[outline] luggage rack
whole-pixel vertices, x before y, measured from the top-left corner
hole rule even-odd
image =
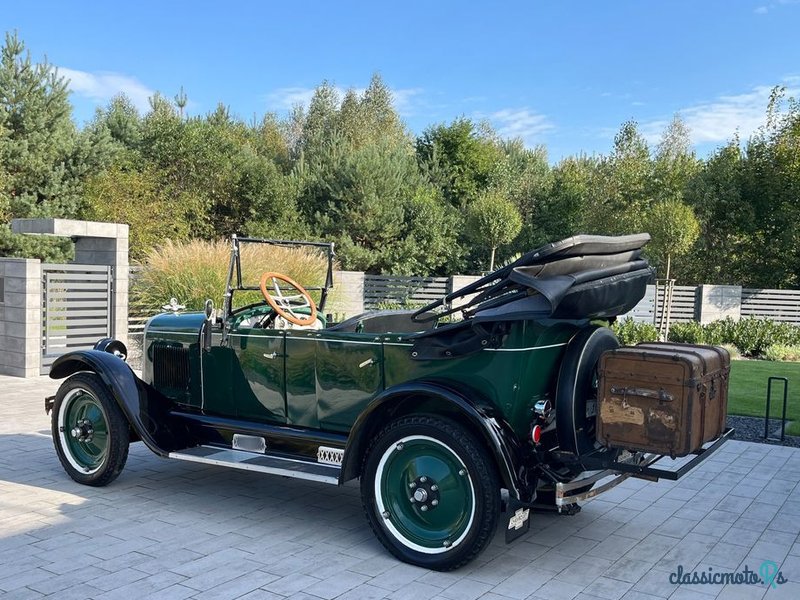
[[[555,503],[560,511],[569,508],[578,501],[594,497],[618,485],[628,478],[633,477],[655,481],[659,479],[677,480],[705,460],[718,449],[722,444],[733,436],[735,430],[729,427],[711,444],[692,453],[693,457],[675,469],[653,467],[654,464],[667,456],[658,454],[649,454],[641,452],[629,453],[623,458],[603,458],[601,454],[581,457],[581,463],[589,471],[586,476],[564,483],[555,483]],[[582,493],[570,494],[574,490],[590,486],[609,477],[614,477],[603,484]]]

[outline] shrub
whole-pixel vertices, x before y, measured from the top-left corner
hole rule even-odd
[[[728,351],[732,360],[736,360],[741,359],[741,354],[738,349],[734,345],[730,344],[718,344],[723,348]]]
[[[726,319],[712,322],[703,326],[704,332],[704,339],[706,344],[719,346],[726,345],[733,345],[733,331],[738,323],[727,317]]]
[[[763,354],[763,358],[770,361],[779,361],[800,362],[800,345],[773,344],[767,347]]]
[[[694,321],[678,323],[670,325],[669,336],[669,340],[674,342],[696,344],[706,344],[706,331],[702,324]]]
[[[774,344],[795,345],[800,344],[800,328],[790,324],[755,318],[746,318],[731,326],[730,340],[726,339],[735,345],[742,354],[750,356],[761,356],[769,346]]]
[[[657,329],[652,324],[648,323],[635,322],[632,318],[628,317],[623,321],[617,321],[612,324],[611,328],[618,338],[622,345],[630,346],[642,342],[657,341],[659,337]]]
[[[141,273],[131,284],[132,303],[140,310],[150,313],[157,311],[174,297],[189,310],[202,310],[206,299],[211,298],[217,306],[221,306],[225,289],[231,249],[229,242],[192,240],[184,243],[168,242],[147,252]],[[257,285],[262,273],[268,270],[287,274],[303,286],[321,286],[324,282],[327,269],[327,259],[323,254],[308,248],[291,248],[261,244],[245,244],[241,245],[242,280],[244,285]],[[239,306],[256,301],[261,298],[261,292],[245,292],[234,295],[234,302]]]
[[[788,345],[800,345],[800,328],[791,324],[750,317],[735,321],[729,318],[704,325],[696,323],[682,323],[673,325],[670,331],[670,339],[676,341],[714,345],[734,345],[742,355],[755,357],[763,354],[769,346],[777,344]]]

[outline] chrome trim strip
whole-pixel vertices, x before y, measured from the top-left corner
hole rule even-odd
[[[149,333],[154,334],[161,334],[180,335],[197,336],[200,332],[186,332],[159,330],[154,331],[150,331]]]
[[[494,352],[517,352],[539,350],[560,347],[568,345],[566,342],[564,343],[554,344],[542,346],[521,348],[498,348],[494,349],[490,348],[484,348],[483,351]]]
[[[377,341],[361,341],[345,339],[339,339],[321,338],[313,337],[287,336],[287,340],[291,339],[296,340],[315,341],[324,342],[345,343],[350,344],[373,345],[381,345],[385,342]]]
[[[174,459],[239,469],[277,475],[336,485],[339,485],[339,468],[319,463],[302,462],[301,464],[313,465],[317,467],[325,467],[331,470],[332,475],[324,475],[299,471],[289,468],[280,468],[246,463],[242,461],[265,455],[249,452],[221,449],[210,456],[199,456],[182,452],[172,452],[167,456]],[[287,462],[301,462],[282,459],[278,457],[270,457],[270,458]],[[215,456],[220,458],[213,458]]]

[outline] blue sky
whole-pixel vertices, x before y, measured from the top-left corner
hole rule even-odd
[[[17,29],[36,59],[46,55],[71,81],[76,121],[83,122],[115,93],[125,91],[142,109],[155,89],[171,97],[184,85],[192,114],[210,112],[220,100],[245,119],[269,111],[284,113],[292,103],[306,101],[314,87],[326,78],[342,88],[364,88],[373,72],[379,71],[396,95],[399,110],[413,132],[459,116],[489,120],[502,135],[522,137],[528,145],[546,144],[552,161],[576,152],[609,152],[615,132],[626,119],[636,119],[649,139],[656,142],[665,123],[678,111],[687,121],[700,156],[728,140],[737,129],[745,138],[761,123],[770,87],[781,84],[800,97],[800,0],[510,2],[294,2],[162,2],[140,1],[124,9],[109,2],[6,2],[0,11],[0,30]]]

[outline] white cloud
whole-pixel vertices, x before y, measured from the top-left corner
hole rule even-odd
[[[266,95],[267,106],[272,109],[288,110],[297,105],[308,106],[315,92],[315,88],[297,87],[285,87],[276,90]],[[395,108],[401,115],[406,116],[413,114],[416,107],[417,100],[424,91],[420,88],[390,89],[393,99]],[[361,87],[345,88],[338,86],[332,86],[341,100],[350,88],[360,97],[365,92],[366,88]]]
[[[694,144],[729,141],[736,132],[742,139],[746,139],[764,124],[766,110],[772,86],[756,86],[751,91],[736,95],[723,95],[714,100],[685,108],[678,111],[690,130],[691,139]],[[657,143],[670,119],[665,118],[644,122],[641,127],[642,133],[649,143]],[[796,96],[800,90],[787,87],[786,96]],[[791,83],[795,78],[789,77],[783,83]]]
[[[776,0],[767,4],[756,7],[753,12],[759,15],[767,14],[771,10],[781,5],[789,5],[796,4],[800,3],[800,0]]]
[[[406,88],[402,89],[392,90],[395,107],[400,114],[406,116],[413,114],[416,108],[418,100],[423,93],[422,88]]]
[[[87,98],[99,104],[105,104],[115,96],[123,93],[129,98],[139,111],[146,112],[149,108],[149,98],[154,94],[154,90],[150,89],[134,77],[114,72],[100,72],[92,73],[63,67],[59,67],[58,73],[69,81],[68,85],[70,90],[76,94]]]
[[[493,125],[500,136],[506,138],[521,138],[527,146],[532,146],[542,142],[543,135],[556,128],[546,116],[538,113],[527,107],[520,108],[507,108],[485,115],[479,115],[488,119]]]
[[[314,94],[314,88],[292,87],[285,88],[281,88],[270,93],[266,97],[267,104],[270,108],[277,109],[290,109],[296,105],[308,106]],[[342,89],[337,87],[337,93],[342,96]]]

